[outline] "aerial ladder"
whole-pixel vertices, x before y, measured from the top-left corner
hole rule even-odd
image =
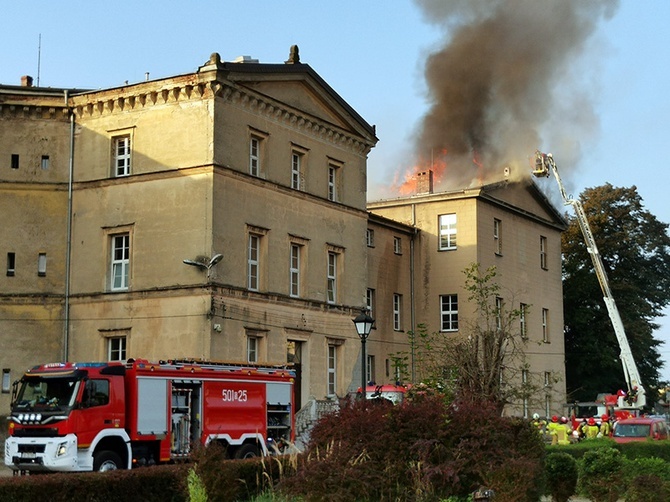
[[[608,278],[585,212],[581,201],[567,195],[561,179],[555,162],[551,153],[547,154],[537,151],[535,157],[535,167],[532,173],[537,177],[549,177],[552,173],[557,181],[562,198],[566,206],[572,206],[584,238],[587,250],[592,260],[611,322],[620,348],[620,357],[626,382],[628,388],[625,395],[618,395],[617,406],[621,409],[642,409],[646,403],[646,395],[624,328],[621,318],[610,288]]]

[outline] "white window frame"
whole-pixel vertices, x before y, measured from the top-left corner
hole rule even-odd
[[[439,299],[440,301],[440,332],[454,332],[458,331],[459,322],[458,321],[458,294],[448,294],[446,295],[440,295]]]
[[[251,363],[255,363],[259,362],[259,353],[260,339],[258,336],[248,335],[247,338],[247,362]]]
[[[542,332],[543,342],[548,343],[550,342],[549,335],[550,337],[549,328],[549,310],[546,308],[542,308]]]
[[[549,417],[551,414],[551,396],[547,394],[546,396],[545,394],[545,417]]]
[[[42,155],[41,158],[40,166],[42,170],[48,170],[50,166],[50,159],[49,155]]]
[[[118,135],[113,137],[113,157],[114,161],[113,170],[113,177],[123,177],[131,175],[131,167],[132,163],[131,158],[131,135],[129,134]]]
[[[337,286],[338,264],[338,260],[339,254],[333,251],[328,251],[327,260],[327,303],[334,304],[337,302]]]
[[[304,154],[293,149],[291,157],[291,188],[297,190],[301,191],[304,187],[303,170],[303,166]]]
[[[529,418],[529,401],[524,388],[524,393],[522,405],[523,407],[523,418]],[[522,383],[525,389],[527,382],[528,384],[528,379],[529,373],[527,369],[522,369],[521,373],[522,379]]]
[[[334,344],[328,344],[327,353],[327,396],[332,397],[336,395],[337,387],[337,373],[338,345]]]
[[[375,356],[368,354],[366,356],[367,361],[366,368],[366,383],[376,382],[375,373],[376,375],[375,360]]]
[[[300,297],[300,277],[302,246],[295,243],[291,243],[290,246],[289,269],[289,295],[295,298]]]
[[[503,327],[503,322],[502,318],[503,310],[504,305],[503,298],[499,297],[495,297],[495,314],[496,330],[501,331]]]
[[[457,217],[456,213],[447,213],[439,216],[438,222],[439,250],[457,250]]]
[[[374,319],[375,305],[376,300],[375,295],[375,290],[369,287],[366,292],[366,306],[368,311],[368,315]]]
[[[127,357],[127,336],[115,336],[107,338],[107,347],[108,351],[107,355],[108,361],[126,361]]]
[[[520,335],[523,340],[528,338],[526,317],[527,311],[527,305],[523,303],[520,303],[519,310],[519,323]]]
[[[113,234],[110,237],[111,241],[110,272],[110,291],[124,291],[129,289],[130,267],[130,233],[126,232],[125,233]]]
[[[494,231],[493,235],[494,239],[494,247],[495,251],[494,251],[496,255],[502,255],[502,222],[500,219],[494,218]]]
[[[6,275],[12,277],[10,276],[15,276],[16,270],[16,256],[15,252],[8,252],[7,255],[7,268]]]
[[[402,295],[394,292],[393,297],[393,327],[394,331],[402,331]]]
[[[374,234],[374,230],[368,228],[366,232],[366,241],[367,247],[375,247]]]
[[[260,177],[261,167],[261,145],[263,138],[257,135],[252,134],[250,137],[249,146],[249,174],[256,177]]]
[[[260,276],[261,242],[262,236],[254,233],[248,233],[247,256],[247,288],[252,291],[259,291],[260,287]]]
[[[338,199],[337,181],[338,179],[338,167],[332,164],[328,164],[328,200],[336,202]]]
[[[8,368],[3,368],[2,373],[2,385],[1,392],[4,393],[9,393],[11,390],[11,370]]]
[[[37,270],[38,276],[42,277],[46,276],[47,266],[47,257],[46,253],[39,253],[38,255]]]
[[[543,236],[540,236],[540,265],[542,269],[546,270],[548,269],[547,258],[547,237]]]

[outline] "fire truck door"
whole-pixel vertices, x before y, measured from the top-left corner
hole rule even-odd
[[[110,381],[106,379],[93,378],[86,381],[83,391],[81,401],[81,406],[77,414],[77,423],[74,429],[78,431],[79,443],[80,448],[90,445],[97,434],[102,430],[118,426],[115,422],[116,418],[115,409],[110,403]]]
[[[138,377],[137,429],[137,433],[141,435],[156,435],[166,437],[168,430],[168,381],[164,378],[152,378]]]

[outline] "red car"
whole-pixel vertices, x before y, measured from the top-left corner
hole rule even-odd
[[[612,438],[618,443],[624,443],[634,441],[644,441],[648,439],[655,440],[668,440],[668,426],[664,418],[637,417],[625,419],[620,420],[615,424]]]

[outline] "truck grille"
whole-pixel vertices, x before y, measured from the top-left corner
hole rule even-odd
[[[13,435],[17,437],[56,437],[61,436],[58,432],[58,428],[50,428],[20,429],[16,428]]]
[[[46,444],[18,444],[18,453],[44,453]]]

